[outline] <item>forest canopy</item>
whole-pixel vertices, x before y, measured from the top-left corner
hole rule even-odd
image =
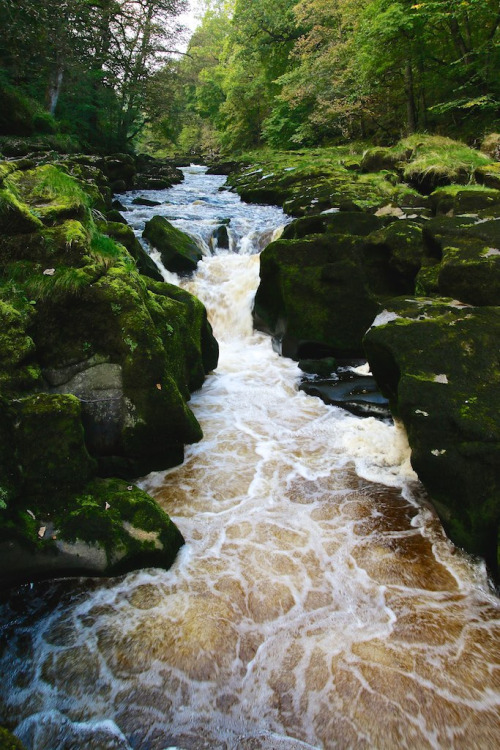
[[[131,148],[138,137],[151,150],[173,151],[206,150],[231,152],[267,145],[277,148],[296,148],[369,138],[386,143],[419,130],[461,137],[473,143],[488,130],[498,128],[500,99],[499,0],[292,0],[202,0],[201,23],[192,37],[186,53],[179,53],[179,16],[188,6],[183,0],[0,0],[0,21],[4,33],[0,45],[0,82],[8,96],[9,86],[38,104],[38,126],[52,127],[77,134],[86,143],[109,150]]]

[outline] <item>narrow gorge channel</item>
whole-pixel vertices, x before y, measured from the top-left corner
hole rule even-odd
[[[161,214],[204,244],[205,256],[194,277],[176,281],[205,302],[221,350],[219,365],[190,403],[204,431],[204,441],[187,448],[184,465],[143,478],[139,484],[154,496],[179,527],[187,542],[170,571],[148,569],[116,579],[64,582],[25,587],[2,606],[0,626],[8,642],[1,659],[0,707],[29,749],[73,749],[293,750],[301,748],[492,748],[500,745],[500,606],[487,581],[485,568],[450,545],[411,468],[405,435],[396,426],[373,418],[361,419],[298,391],[298,365],[274,353],[269,337],[252,329],[251,304],[259,281],[259,251],[287,219],[277,207],[244,205],[235,194],[221,189],[224,177],[204,175],[204,168],[187,168],[184,184],[147,195],[161,204],[150,208],[131,204],[137,193],[126,195],[127,219],[139,233],[151,215]],[[230,249],[220,248],[210,239],[220,223],[228,226]]]

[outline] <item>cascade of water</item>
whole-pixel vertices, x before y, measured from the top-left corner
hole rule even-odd
[[[183,466],[143,478],[142,484],[174,518],[187,542],[171,571],[147,570],[109,581],[55,586],[48,606],[35,591],[13,629],[1,659],[3,712],[21,722],[19,733],[32,748],[200,748],[282,750],[305,748],[483,748],[499,745],[500,606],[488,589],[484,569],[449,545],[433,512],[420,498],[421,490],[412,471],[405,436],[397,427],[372,419],[359,419],[296,390],[297,365],[274,354],[268,338],[252,330],[250,309],[258,280],[258,243],[285,219],[276,208],[245,206],[231,193],[219,193],[220,178],[202,178],[197,168],[188,173],[186,184],[154,196],[172,201],[154,209],[200,237],[207,247],[219,218],[228,219],[233,243],[243,254],[216,248],[201,261],[196,276],[182,283],[204,301],[221,347],[220,365],[190,402],[206,436],[202,442],[188,448]],[[138,230],[149,215],[142,208],[130,213]]]

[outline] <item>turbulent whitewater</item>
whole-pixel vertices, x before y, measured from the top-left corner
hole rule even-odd
[[[4,646],[1,659],[0,720],[14,726],[29,748],[89,748],[294,750],[300,748],[492,748],[500,745],[500,605],[487,583],[484,567],[455,549],[447,540],[411,469],[405,435],[398,427],[372,418],[360,419],[298,391],[298,366],[274,353],[269,338],[252,330],[251,305],[258,284],[259,252],[286,217],[277,208],[243,205],[234,194],[220,190],[224,178],[204,176],[202,168],[191,168],[183,185],[147,195],[163,204],[152,209],[134,207],[127,216],[138,232],[153,213],[161,214],[196,237],[205,254],[196,276],[182,284],[205,302],[221,348],[220,365],[190,403],[204,430],[204,441],[188,448],[183,466],[143,478],[140,482],[173,518],[187,541],[171,571],[146,570],[108,581],[73,581],[24,589],[3,605]],[[211,238],[219,223],[226,222],[231,236],[230,250],[219,249]]]

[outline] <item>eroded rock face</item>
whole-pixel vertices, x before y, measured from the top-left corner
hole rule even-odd
[[[375,378],[391,404],[391,410],[404,421],[412,451],[412,464],[433,498],[444,525],[453,541],[473,553],[484,556],[493,574],[498,571],[497,549],[500,514],[500,361],[498,345],[500,334],[500,309],[496,307],[473,307],[448,299],[405,299],[392,300],[365,336],[364,345]]]
[[[479,220],[475,217],[460,216],[455,218],[444,218],[438,217],[427,222],[423,229],[424,257],[421,270],[416,279],[416,289],[422,294],[434,294],[452,297],[473,305],[500,305],[500,223],[497,219]]]
[[[269,245],[261,255],[260,285],[255,300],[254,316],[257,326],[270,332],[279,343],[283,354],[296,359],[327,356],[363,356],[362,337],[378,312],[380,301],[393,296],[413,291],[415,277],[420,267],[423,253],[422,229],[412,221],[401,221],[384,227],[384,221],[373,216],[340,213],[320,219],[326,230],[325,234],[301,236],[306,224],[310,225],[314,217],[301,219],[287,227],[287,235],[301,237],[293,240],[279,240]],[[353,232],[348,233],[349,224]]]
[[[413,168],[411,184],[429,195],[421,209],[394,200],[369,214],[343,210],[341,198],[334,193],[342,184],[330,185],[330,198],[338,207],[324,211],[323,192],[309,188],[311,180],[300,180],[299,168],[294,171],[296,182],[282,173],[268,177],[252,170],[232,179],[237,189],[287,185],[288,194],[308,196],[309,208],[293,212],[307,214],[286,226],[280,241],[271,244],[261,255],[261,282],[256,296],[254,314],[257,326],[272,333],[282,353],[293,358],[367,355],[375,376],[394,413],[403,419],[410,436],[414,468],[434,500],[451,538],[470,552],[486,557],[490,570],[497,576],[497,551],[500,508],[498,394],[498,318],[500,307],[500,246],[499,195],[495,163],[476,168],[477,185],[469,185],[472,174],[408,164],[391,164],[404,180]],[[388,168],[394,152],[373,150],[360,168]],[[368,328],[379,313],[378,323],[364,338],[364,325]],[[314,201],[317,213],[310,213]],[[353,194],[346,190],[345,200]]]
[[[127,225],[94,220],[91,208],[108,205],[107,192],[101,192],[102,173],[87,158],[70,164],[35,166],[32,162],[10,163],[1,170],[0,223],[3,233],[0,254],[0,383],[0,524],[2,531],[2,586],[15,578],[55,575],[62,572],[108,573],[141,565],[169,565],[183,539],[164,513],[158,517],[156,504],[144,492],[140,497],[122,483],[99,483],[94,477],[133,477],[182,462],[184,444],[200,440],[202,432],[187,403],[191,391],[200,387],[208,371],[217,365],[218,348],[201,303],[186,292],[160,281],[138,250],[135,238]],[[129,159],[117,159],[106,162],[111,176],[121,174]],[[142,512],[131,511],[132,499]],[[151,273],[149,277],[141,275],[137,269]],[[136,255],[137,265],[127,247]]]

